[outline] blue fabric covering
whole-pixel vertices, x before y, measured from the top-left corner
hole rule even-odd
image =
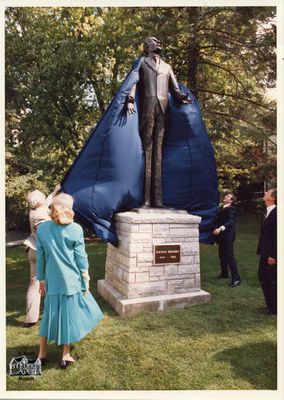
[[[114,223],[114,212],[126,211],[139,206],[143,199],[143,182],[144,168],[143,151],[139,133],[139,90],[137,94],[135,105],[138,112],[130,116],[126,114],[125,101],[130,89],[139,79],[140,58],[133,65],[131,70],[121,87],[87,141],[62,182],[62,190],[75,198],[74,209],[77,219],[83,224],[91,229],[100,237],[116,246],[118,243]],[[189,213],[203,217],[200,226],[200,241],[206,243],[214,243],[211,231],[214,225],[214,219],[218,209],[218,188],[214,152],[204,124],[199,106],[195,98],[183,84],[179,88],[193,99],[193,103],[188,105],[177,104],[171,97],[170,93],[167,130],[164,141],[163,164],[163,199],[164,205],[178,209],[186,209]]]

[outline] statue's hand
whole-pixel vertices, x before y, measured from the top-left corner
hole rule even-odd
[[[185,104],[192,104],[193,102],[193,100],[189,98],[186,98],[182,100],[182,103]]]
[[[127,112],[128,114],[132,114],[136,113],[136,110],[134,108],[134,104],[130,102],[128,102],[127,105]]]

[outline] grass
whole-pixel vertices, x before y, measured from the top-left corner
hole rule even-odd
[[[257,259],[255,252],[258,233],[258,218],[246,216],[239,218],[235,251],[242,280],[241,286],[234,288],[228,288],[229,281],[215,279],[219,272],[219,265],[216,246],[201,245],[201,287],[211,293],[212,299],[209,304],[197,305],[184,309],[171,310],[160,313],[144,313],[130,317],[120,317],[96,294],[96,280],[104,278],[104,265],[106,245],[101,243],[87,245],[92,281],[91,289],[104,313],[105,317],[98,327],[80,342],[75,344],[73,354],[77,361],[75,365],[66,370],[59,370],[58,363],[62,349],[54,343],[49,345],[48,363],[44,368],[41,378],[28,380],[7,376],[7,390],[148,390],[276,390],[277,361],[276,356],[276,317],[264,315],[264,300],[257,278]],[[28,329],[21,328],[25,318],[25,293],[29,278],[29,268],[26,254],[22,248],[7,250],[7,363],[15,356],[24,354],[32,358],[36,356],[38,347],[38,325]]]

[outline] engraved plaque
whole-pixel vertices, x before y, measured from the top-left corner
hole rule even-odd
[[[165,264],[180,263],[180,244],[166,244],[164,245],[154,245],[154,263],[157,264]]]

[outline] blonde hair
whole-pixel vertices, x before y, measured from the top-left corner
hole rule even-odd
[[[51,204],[51,211],[50,216],[55,223],[62,225],[66,225],[70,224],[73,220],[74,216],[74,212],[72,209],[74,201],[73,200],[72,196],[68,195],[69,194],[60,193],[60,194],[56,196]]]
[[[44,194],[38,190],[36,190],[29,193],[28,194],[26,198],[30,208],[34,209],[44,204],[46,198]]]

